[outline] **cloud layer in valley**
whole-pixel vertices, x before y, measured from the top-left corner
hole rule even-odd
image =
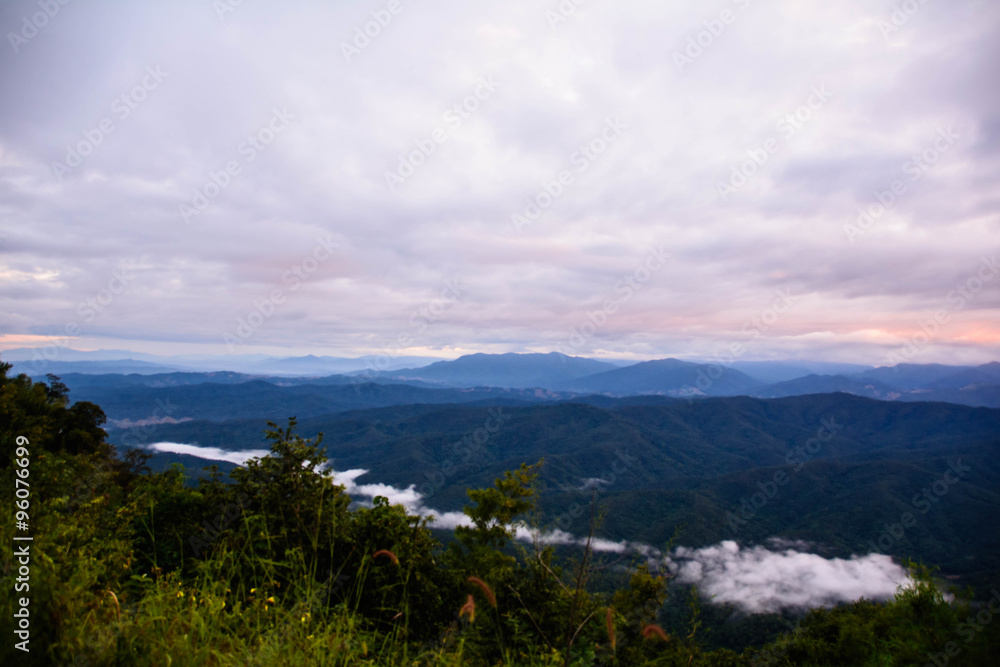
[[[890,599],[908,580],[906,571],[889,556],[878,554],[829,559],[805,551],[807,544],[778,539],[770,541],[767,546],[744,547],[731,540],[701,548],[678,547],[666,555],[649,545],[596,538],[590,546],[598,552],[641,555],[646,558],[652,567],[670,572],[678,583],[697,586],[702,595],[715,604],[730,604],[747,613],[769,613],[789,609],[807,609],[854,601],[863,597],[874,600]],[[345,492],[364,503],[379,495],[417,515],[435,517],[431,524],[435,528],[453,529],[459,525],[469,525],[467,516],[460,512],[439,512],[427,507],[413,485],[401,490],[386,484],[358,482],[368,472],[362,468],[333,473],[335,483],[344,486]],[[172,443],[156,443],[150,449],[242,464],[248,459],[262,455],[259,450],[236,452]],[[538,531],[520,525],[516,530],[517,539],[527,542],[584,546],[587,540],[560,530]]]
[[[719,544],[698,549],[678,547],[669,559],[669,566],[679,583],[698,586],[702,594],[718,604],[732,604],[749,613],[777,612],[783,609],[807,609],[854,601],[863,597],[875,600],[892,599],[900,585],[908,582],[905,570],[888,556],[880,554],[829,559],[790,548],[774,551],[762,546],[745,548],[732,541],[725,541]]]

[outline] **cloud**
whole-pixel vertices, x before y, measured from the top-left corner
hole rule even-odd
[[[271,453],[267,450],[233,451],[210,447],[204,447],[186,444],[165,442],[151,443],[147,448],[157,452],[181,454],[210,460],[223,461],[243,466],[249,459],[267,456]]]
[[[808,543],[776,537],[767,541],[768,546],[743,547],[732,541],[701,548],[678,547],[666,556],[653,547],[640,543],[595,538],[590,545],[595,552],[642,555],[655,567],[663,567],[675,576],[678,583],[697,586],[702,595],[715,604],[731,604],[748,613],[772,613],[787,609],[808,609],[852,602],[863,597],[874,600],[889,600],[908,579],[906,571],[889,556],[878,554],[829,559],[807,552]],[[333,473],[334,484],[344,485],[345,492],[355,498],[387,497],[390,503],[402,505],[410,513],[433,518],[433,528],[448,529],[470,525],[468,517],[462,512],[439,512],[424,505],[422,496],[411,484],[405,490],[378,483],[357,483],[368,471],[362,468]],[[157,443],[150,448],[242,464],[251,457],[268,455],[258,450],[236,452],[172,443]],[[520,524],[515,529],[515,538],[521,541],[547,544],[584,546],[587,540],[558,529],[541,532]]]
[[[801,610],[852,602],[863,597],[875,600],[886,600],[894,597],[898,587],[908,583],[907,571],[888,556],[879,554],[829,559],[804,551],[809,547],[805,542],[774,538],[767,541],[768,546],[743,547],[732,541],[697,549],[679,547],[665,557],[658,549],[641,543],[594,538],[590,545],[595,552],[640,555],[674,574],[678,583],[698,586],[700,592],[714,604],[731,604],[748,613],[772,613],[786,609]],[[432,526],[447,529],[470,525],[467,516],[460,512],[439,512],[425,506],[422,497],[412,485],[402,490],[383,484],[358,485],[355,480],[367,471],[352,470],[345,473],[335,473],[335,483],[345,484],[346,493],[370,498],[379,495],[388,497],[391,503],[399,503],[415,514],[435,517]],[[587,538],[572,535],[562,530],[538,531],[520,524],[514,531],[517,540],[542,544],[585,546]]]
[[[369,498],[380,496],[386,497],[392,505],[401,505],[412,511],[420,508],[421,495],[415,490],[415,486],[411,485],[405,489],[400,489],[384,484],[358,484],[355,480],[369,471],[361,469],[353,469],[343,472],[333,472],[334,484],[343,485],[346,493],[352,496],[363,496]]]
[[[639,358],[709,355],[744,337],[739,329],[783,288],[803,297],[796,309],[755,340],[747,357],[791,356],[874,362],[913,332],[1000,242],[995,184],[1000,173],[1000,94],[985,82],[997,78],[1000,7],[972,0],[926,5],[885,37],[878,27],[892,9],[856,0],[805,10],[795,1],[732,3],[738,18],[682,73],[673,59],[719,12],[698,2],[664,4],[645,0],[587,5],[553,29],[542,5],[525,0],[495,6],[447,0],[433,7],[409,5],[350,62],[342,51],[372,10],[349,4],[244,3],[221,18],[205,0],[133,5],[97,0],[67,5],[16,52],[5,42],[0,75],[15,94],[0,99],[0,272],[9,284],[0,299],[0,331],[11,336],[62,336],[68,323],[79,323],[78,346],[179,353],[226,353],[222,336],[276,288],[287,298],[241,348],[250,352],[380,353],[402,333],[413,334],[402,354],[446,356],[472,351],[550,351],[610,295],[651,246],[666,245],[674,258],[578,352]],[[921,355],[926,361],[986,361],[998,354],[997,290],[984,290]],[[843,229],[930,144],[941,126],[952,126],[962,136],[855,245],[848,242]],[[564,170],[573,172],[573,184],[521,235],[509,218]],[[726,202],[716,186],[769,137],[781,137],[781,148]],[[438,127],[449,127],[447,138],[394,193],[384,177]],[[456,274],[469,286],[459,302],[416,334],[410,320]],[[92,320],[82,322],[78,305],[105,288],[115,266],[135,271],[136,280]],[[177,210],[236,159],[240,173],[187,225]],[[572,162],[614,115],[628,123],[627,130],[582,172]],[[776,125],[822,84],[834,93],[787,141]],[[294,290],[287,276],[326,234],[338,244],[334,256]],[[107,117],[115,126],[61,181],[52,169]],[[454,129],[444,115],[492,75],[501,85]],[[262,151],[240,152],[248,138],[264,131],[275,109],[287,108],[294,118]],[[35,5],[12,1],[0,5],[0,25],[15,33]],[[149,67],[160,67],[167,76],[134,100]]]
[[[732,541],[725,541],[717,545],[696,549],[678,547],[665,562],[680,584],[697,585],[702,594],[717,604],[732,604],[749,613],[771,613],[786,609],[808,609],[855,601],[863,597],[875,600],[892,599],[900,585],[908,582],[907,572],[887,555],[871,554],[844,559],[830,559],[792,549],[773,551],[763,547],[743,547]]]

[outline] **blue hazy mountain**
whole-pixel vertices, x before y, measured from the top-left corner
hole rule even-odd
[[[13,371],[41,378],[50,373],[60,376],[69,387],[100,398],[118,412],[142,413],[145,396],[127,393],[134,388],[193,387],[200,384],[235,385],[257,382],[283,387],[316,386],[298,390],[298,396],[315,396],[312,414],[327,400],[333,411],[367,407],[360,396],[332,398],[336,391],[316,388],[360,384],[397,385],[396,389],[370,392],[376,401],[368,407],[409,402],[468,402],[469,396],[449,397],[405,391],[402,386],[421,389],[465,389],[470,388],[535,389],[539,400],[562,400],[573,395],[698,397],[745,395],[763,397],[778,397],[837,392],[891,401],[937,401],[1000,408],[1000,362],[972,366],[952,366],[937,364],[912,364],[875,368],[849,364],[808,361],[739,361],[729,366],[669,359],[638,362],[599,360],[558,354],[475,354],[419,366],[430,358],[405,356],[396,358],[307,356],[279,358],[255,355],[180,357],[141,355],[142,359],[113,359],[123,351],[105,350],[86,352],[60,348],[57,359],[39,364],[37,351],[22,349],[3,352],[3,359],[15,358]],[[210,419],[215,404],[230,418],[241,393],[257,396],[246,405],[258,405],[257,399],[274,387],[230,387],[218,395],[204,389],[177,390],[179,400],[198,393],[206,402],[196,412]],[[405,369],[374,372],[370,369],[388,360],[389,365],[412,364]],[[180,363],[216,364],[210,372],[181,367]],[[515,400],[530,400],[526,393]]]
[[[354,358],[326,356],[307,355],[303,356],[266,359],[245,367],[246,371],[264,375],[272,374],[306,376],[321,376],[379,369],[379,363],[386,363],[390,369],[417,368],[439,361],[437,358],[429,358],[409,356],[405,357],[385,357],[365,356]]]
[[[873,367],[864,365],[832,362],[794,360],[796,361],[737,361],[726,365],[764,383],[769,384],[787,381],[813,374],[822,375],[851,375],[869,370]]]
[[[377,356],[345,357],[311,355],[278,357],[258,354],[186,355],[155,355],[119,350],[104,350],[84,351],[61,347],[46,349],[18,348],[5,351],[0,355],[6,361],[14,364],[13,373],[24,373],[38,378],[48,373],[60,374],[75,373],[97,374],[162,373],[173,371],[202,372],[228,371],[245,373],[260,376],[306,376],[315,377],[355,372],[378,368],[383,370],[420,367],[440,360],[439,358],[408,356],[399,357]]]
[[[46,360],[38,361],[22,361],[12,362],[12,374],[19,374],[23,373],[35,377],[42,377],[47,374],[63,375],[72,373],[83,374],[160,374],[178,371],[181,367],[131,359],[119,359],[115,360],[71,361],[50,361]]]
[[[754,392],[755,396],[767,398],[776,398],[802,395],[841,392],[883,400],[892,400],[900,396],[900,392],[894,388],[880,382],[872,380],[864,380],[842,375],[820,375],[813,374],[787,381],[769,385]]]
[[[737,370],[716,365],[691,363],[675,359],[663,359],[638,363],[627,367],[610,370],[554,385],[558,389],[582,392],[590,392],[622,396],[629,395],[658,394],[673,396],[690,396],[694,395],[725,396],[748,394],[765,384]]]
[[[978,366],[957,369],[954,373],[938,378],[924,385],[928,389],[956,389],[974,385],[1000,385],[1000,363],[994,362]]]
[[[1000,569],[997,532],[983,529],[1000,521],[1000,439],[1000,411],[937,403],[897,403],[835,393],[775,399],[728,397],[690,401],[653,397],[658,402],[644,405],[632,399],[604,399],[601,406],[568,401],[496,408],[486,401],[476,405],[402,405],[301,418],[300,431],[307,436],[322,432],[334,470],[367,469],[364,481],[405,489],[413,484],[437,510],[457,510],[467,503],[466,489],[488,485],[506,470],[545,458],[538,486],[545,516],[566,518],[569,507],[588,504],[593,480],[600,480],[599,501],[608,510],[599,536],[661,544],[673,538],[692,546],[710,545],[724,539],[758,542],[777,535],[824,544],[841,557],[872,551],[869,544],[908,510],[919,517],[917,526],[905,530],[905,539],[894,539],[886,552],[901,557],[923,558],[968,581],[995,585]],[[264,449],[263,416],[220,422],[195,421],[159,425],[145,443],[168,441],[232,450]],[[789,480],[768,504],[735,527],[733,518],[750,497],[766,488],[778,470]],[[933,506],[919,495],[954,465],[959,466],[963,477]],[[477,446],[468,438],[495,414],[504,418],[501,427]],[[586,531],[586,518],[559,525],[573,531]],[[111,430],[112,442],[128,442],[129,430]],[[181,455],[157,455],[153,463],[159,469]],[[211,462],[186,460],[197,468]]]
[[[936,381],[969,369],[971,367],[936,364],[899,364],[894,366],[874,368],[861,373],[855,376],[859,379],[876,381],[903,391],[909,391],[924,388]]]
[[[615,364],[586,358],[569,356],[561,353],[553,352],[546,354],[476,354],[466,355],[452,361],[442,361],[417,369],[407,369],[395,372],[382,373],[381,377],[389,379],[417,380],[454,387],[488,386],[510,388],[528,388],[535,387],[554,388],[565,381],[619,368]]]

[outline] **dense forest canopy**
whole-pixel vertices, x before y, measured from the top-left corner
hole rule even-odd
[[[70,403],[65,386],[54,376],[46,383],[8,374],[9,366],[0,363],[0,474],[10,518],[17,512],[16,478],[30,483],[26,528],[4,520],[0,536],[9,545],[16,537],[31,534],[29,589],[13,595],[20,568],[8,549],[3,567],[3,664],[57,665],[435,665],[439,664],[632,665],[994,665],[1000,648],[1000,595],[976,604],[963,592],[944,594],[927,566],[909,564],[914,583],[885,604],[868,601],[807,613],[778,635],[771,626],[739,651],[716,647],[710,636],[713,624],[725,622],[691,590],[684,606],[669,603],[676,590],[666,572],[637,557],[610,566],[589,548],[558,552],[551,546],[516,542],[512,529],[537,511],[537,480],[545,462],[529,461],[499,476],[492,486],[468,490],[467,523],[442,545],[425,519],[377,497],[369,507],[357,506],[330,478],[321,436],[302,438],[295,419],[266,428],[271,453],[232,470],[226,479],[216,468],[193,483],[181,466],[150,472],[145,452],[118,449],[107,443],[102,408],[87,402]],[[30,596],[30,635],[19,649],[19,596]]]

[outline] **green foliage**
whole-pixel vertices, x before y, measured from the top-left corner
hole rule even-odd
[[[919,665],[928,664],[986,665],[995,664],[997,651],[1000,646],[1000,623],[993,622],[984,625],[981,636],[972,633],[976,612],[986,609],[961,598],[949,604],[934,581],[928,568],[909,563],[914,585],[900,589],[894,601],[887,604],[876,604],[866,600],[831,610],[814,610],[803,619],[796,631],[754,653],[754,658],[775,665]]]
[[[292,418],[284,430],[269,421],[266,435],[271,444],[271,456],[250,460],[246,466],[232,471],[231,476],[234,482],[230,489],[220,489],[218,479],[208,483],[218,500],[230,500],[238,507],[236,523],[240,523],[240,530],[231,531],[234,550],[249,549],[268,560],[281,561],[293,550],[317,552],[336,543],[337,534],[343,531],[348,518],[347,511],[350,500],[343,492],[343,487],[333,485],[330,474],[323,470],[327,458],[320,446],[322,434],[311,440],[306,440],[295,434],[296,419]]]
[[[626,582],[609,575],[588,544],[575,559],[557,558],[555,547],[514,541],[514,530],[532,514],[541,463],[506,472],[491,487],[469,490],[468,526],[459,527],[447,549],[433,537],[428,521],[377,497],[371,507],[355,507],[326,470],[321,435],[307,440],[297,435],[294,418],[284,427],[267,425],[270,454],[232,471],[230,484],[213,468],[194,486],[180,467],[151,473],[141,452],[118,452],[105,441],[103,412],[93,404],[68,405],[65,387],[54,377],[46,384],[7,375],[8,366],[0,364],[0,484],[13,489],[12,453],[16,436],[30,438],[32,495],[31,654],[16,652],[8,638],[0,648],[0,663],[42,665],[477,665],[892,665],[925,664],[935,654],[959,648],[953,664],[990,665],[1000,644],[1000,623],[981,623],[983,611],[968,599],[946,600],[926,568],[911,564],[916,584],[885,605],[866,601],[808,614],[795,632],[743,653],[705,647],[705,612],[694,592],[680,629],[661,635],[649,626],[663,623],[668,580],[641,561],[628,565]],[[11,638],[13,599],[0,597],[0,632]],[[7,555],[0,583],[9,592],[16,570]],[[0,539],[10,545],[13,531],[10,521],[2,521]],[[591,507],[590,538],[596,529],[596,496]],[[979,614],[980,624],[974,632],[968,621]]]
[[[823,544],[838,558],[871,551],[887,525],[897,524],[907,511],[918,519],[902,537],[884,541],[876,549],[899,558],[911,557],[931,562],[983,592],[1000,584],[1000,541],[981,526],[1000,522],[1000,411],[937,403],[914,404],[870,400],[841,393],[766,401],[740,397],[676,402],[663,397],[603,398],[595,405],[566,403],[502,408],[506,422],[471,455],[458,444],[484,424],[484,406],[405,405],[323,416],[303,410],[299,428],[304,437],[325,432],[324,445],[336,453],[339,468],[364,468],[373,479],[404,489],[412,483],[442,511],[459,511],[468,500],[467,490],[488,487],[506,471],[546,457],[535,484],[539,512],[565,531],[586,533],[586,518],[573,512],[590,499],[576,489],[580,479],[603,478],[599,500],[607,519],[600,528],[600,538],[662,544],[681,526],[678,541],[696,548],[729,539],[759,544],[773,535]],[[192,421],[158,426],[157,438],[225,448],[247,448],[261,445],[263,419],[216,422]],[[939,478],[956,458],[972,469],[930,511],[913,505],[912,499]],[[786,461],[815,437],[823,419],[843,426],[802,467]],[[750,500],[780,471],[789,479],[763,507],[755,507]],[[215,397],[205,384],[198,394],[204,413],[178,408],[176,418],[209,413],[208,401],[240,401],[223,393]],[[157,455],[158,462],[177,461],[201,465],[190,457]],[[112,430],[111,441],[128,442],[128,437]],[[152,399],[136,415],[149,415]],[[230,414],[222,409],[213,419]]]
[[[519,470],[506,472],[503,478],[495,480],[495,488],[468,490],[468,497],[477,504],[464,510],[473,523],[472,527],[460,526],[456,528],[456,536],[469,550],[484,549],[501,549],[513,535],[511,524],[516,517],[529,511],[534,505],[529,499],[532,495],[530,485],[537,475],[533,472],[540,466],[540,463],[533,466],[522,464]]]

